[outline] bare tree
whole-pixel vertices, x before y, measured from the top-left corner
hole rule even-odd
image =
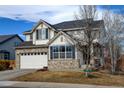
[[[94,29],[93,26],[94,21],[97,17],[97,10],[96,6],[92,5],[83,5],[85,6],[80,6],[79,9],[79,14],[76,14],[75,17],[77,21],[80,20],[85,23],[85,27],[84,25],[83,27],[83,23],[78,24],[81,25],[82,25],[82,27],[83,31],[78,31],[78,33],[72,35],[72,38],[77,42],[76,46],[77,44],[77,47],[81,52],[86,54],[87,55],[86,58],[86,70],[87,70],[89,69],[89,65],[91,61],[93,54],[93,50],[92,52],[93,48],[93,43],[96,38],[97,40],[97,34],[100,32],[97,32],[101,29],[97,30],[99,29]],[[86,71],[86,77],[88,77],[88,72]]]
[[[111,70],[112,74],[114,74],[116,70],[117,60],[119,56],[118,55],[118,51],[120,47],[120,44],[122,40],[122,37],[121,37],[123,33],[124,26],[123,25],[124,19],[123,15],[122,15],[118,13],[119,14],[115,13],[112,13],[109,9],[109,7],[107,7],[107,10],[103,12],[103,18],[106,30],[105,30],[107,35],[106,39],[107,43],[108,41],[110,54],[111,60]]]

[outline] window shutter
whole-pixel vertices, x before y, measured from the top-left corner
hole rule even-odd
[[[46,29],[46,39],[48,39],[48,29]]]
[[[72,55],[74,59],[75,57],[75,48],[76,47],[72,46]]]
[[[53,55],[52,52],[53,54],[53,49],[51,45],[50,50],[50,58],[53,59]]]
[[[38,40],[38,30],[36,30],[36,40]]]

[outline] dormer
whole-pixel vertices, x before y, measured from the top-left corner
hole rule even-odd
[[[26,37],[26,41],[31,41],[34,43],[32,44],[39,45],[46,44],[50,41],[49,40],[53,38],[57,32],[55,29],[56,28],[51,27],[53,26],[48,23],[42,20],[41,20],[36,24],[37,25],[33,27],[31,31],[24,32],[24,34]]]

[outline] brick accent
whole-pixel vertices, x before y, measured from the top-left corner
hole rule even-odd
[[[57,70],[70,69],[78,69],[79,67],[79,60],[75,60],[71,59],[73,60],[49,60],[48,63],[48,69],[51,70],[56,70],[59,69]]]

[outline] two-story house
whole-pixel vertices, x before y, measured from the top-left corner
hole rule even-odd
[[[82,20],[68,21],[56,24],[53,25],[46,22],[47,21],[40,20],[32,29],[23,33],[26,37],[26,41],[21,44],[20,46],[16,47],[16,63],[17,69],[41,69],[45,67],[48,67],[48,69],[73,69],[81,67],[81,66],[86,64],[85,62],[85,58],[82,58],[85,56],[82,52],[77,49],[75,41],[71,36],[72,32],[78,33],[79,31],[83,31],[83,27],[85,27],[85,23],[84,21],[82,26]],[[95,30],[95,32],[97,32],[96,35],[98,34],[99,35],[100,30],[105,27],[102,25],[104,25],[103,20],[96,20],[98,21],[93,21],[92,25]],[[97,29],[98,31],[96,31]],[[75,25],[76,24],[78,25]]]
[[[21,45],[19,44],[23,42],[23,40],[16,34],[13,34],[9,35],[0,35],[0,60],[15,60],[15,47],[17,47],[19,45]]]

